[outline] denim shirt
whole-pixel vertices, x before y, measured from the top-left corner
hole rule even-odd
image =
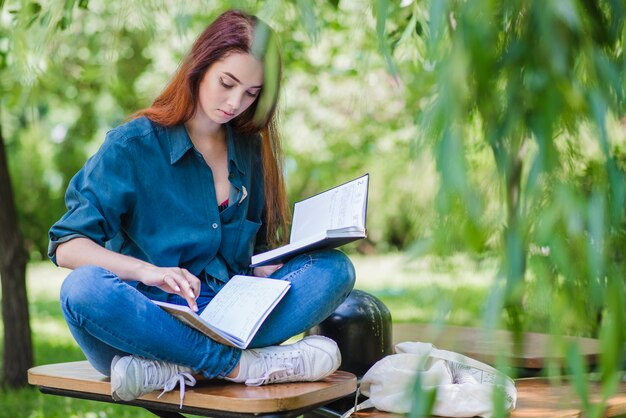
[[[198,277],[210,276],[225,283],[234,274],[248,274],[251,254],[265,249],[264,199],[259,136],[238,134],[227,125],[228,170],[231,187],[228,207],[219,212],[212,172],[200,153],[195,149],[183,124],[166,128],[142,117],[110,131],[100,149],[71,180],[66,193],[65,201],[68,211],[49,231],[49,256],[56,265],[55,251],[59,244],[77,237],[85,237],[114,251],[140,259],[161,267],[176,266],[185,268]],[[156,294],[162,291],[155,289],[144,289]],[[145,286],[135,282],[135,286]]]

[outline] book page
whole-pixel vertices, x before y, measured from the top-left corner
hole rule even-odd
[[[250,339],[290,286],[290,282],[281,280],[247,276],[234,276],[218,293],[200,315],[201,318],[224,333],[231,335],[242,341],[246,341]]]
[[[185,324],[203,333],[216,341],[227,345],[239,347],[238,342],[230,340],[221,335],[218,330],[212,328],[211,325],[202,319],[193,311],[187,306],[179,305],[155,300],[153,302]]]
[[[294,243],[325,231],[336,229],[354,227],[361,229],[365,229],[365,223],[368,181],[368,175],[359,178],[299,202],[295,204],[290,242]]]

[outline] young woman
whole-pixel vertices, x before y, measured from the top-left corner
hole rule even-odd
[[[249,269],[250,255],[281,243],[287,224],[288,212],[282,175],[282,156],[274,119],[280,74],[279,59],[266,35],[269,29],[261,21],[241,11],[228,11],[221,15],[200,35],[168,86],[150,107],[134,114],[131,121],[110,131],[100,149],[73,178],[66,193],[67,213],[51,228],[49,256],[57,265],[73,269],[61,288],[61,306],[70,330],[92,365],[100,372],[111,377],[112,394],[115,399],[131,400],[155,389],[172,390],[180,381],[182,402],[185,384],[194,385],[193,373],[252,385],[321,379],[339,368],[340,354],[334,341],[318,336],[307,337],[291,345],[277,345],[326,319],[347,296],[354,285],[354,270],[349,260],[337,250],[319,251],[295,257],[284,264]],[[291,281],[291,289],[259,330],[247,351],[223,345],[186,326],[152,303],[150,299],[188,305],[199,313],[234,274],[265,276]],[[279,70],[264,72],[265,65]]]

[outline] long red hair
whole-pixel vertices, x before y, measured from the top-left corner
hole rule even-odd
[[[267,25],[254,16],[238,10],[231,10],[223,13],[204,30],[182,62],[170,83],[154,101],[150,107],[134,113],[131,118],[145,116],[162,126],[171,126],[183,123],[192,118],[197,107],[200,83],[205,73],[211,65],[233,52],[252,53],[264,63],[264,85],[259,96],[247,110],[231,121],[231,125],[236,132],[245,133],[258,133],[261,137],[261,155],[263,168],[267,238],[268,245],[275,246],[285,242],[289,215],[283,173],[283,155],[277,124],[276,108],[280,89],[281,67],[280,58],[273,34]]]

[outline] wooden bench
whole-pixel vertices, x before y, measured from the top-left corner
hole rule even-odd
[[[177,391],[168,393],[158,399],[158,391],[148,394],[134,401],[120,403],[144,408],[161,417],[180,417],[182,413],[218,417],[295,417],[306,413],[311,417],[337,417],[345,411],[337,411],[323,407],[334,400],[353,394],[356,386],[356,377],[349,373],[340,371],[319,382],[284,384],[252,387],[220,381],[204,381],[186,391],[183,408],[179,410],[179,396]],[[109,380],[91,367],[86,361],[40,366],[31,369],[28,374],[29,383],[38,386],[43,393],[108,402],[114,402],[111,397]],[[546,379],[538,378],[516,379],[518,394],[517,407],[509,418],[578,418],[583,416],[581,402],[569,381],[551,383]],[[602,417],[612,417],[626,415],[626,382],[620,384],[619,392],[608,399]],[[371,409],[358,412],[355,416],[363,418],[393,418],[392,414]],[[590,384],[590,400],[594,403],[600,403],[599,387],[595,384]]]
[[[253,387],[222,381],[201,381],[194,387],[186,388],[182,410],[179,406],[180,400],[178,390],[167,393],[158,399],[159,392],[150,393],[130,402],[114,402],[111,396],[109,379],[98,372],[86,361],[36,366],[28,371],[28,380],[31,385],[38,386],[42,393],[130,405],[144,408],[161,417],[182,417],[182,413],[216,417],[295,417],[355,392],[356,388],[356,377],[350,373],[339,371],[320,382],[292,383]]]
[[[268,416],[294,417],[305,413],[312,416],[336,417],[352,406],[350,399],[344,399],[340,402],[342,410],[332,409],[324,406],[337,399],[344,398],[355,392],[356,378],[352,373],[338,372],[321,382],[273,385],[253,388],[221,381],[203,382],[187,390],[182,411],[179,407],[179,391],[169,392],[157,400],[158,391],[131,402],[118,402],[145,408],[162,417],[180,417],[180,413],[189,413],[202,416],[227,417]],[[545,334],[523,333],[524,347],[518,354],[513,349],[512,333],[505,331],[489,332],[478,328],[447,326],[442,327],[428,324],[394,324],[393,330],[394,342],[409,341],[429,341],[439,348],[459,352],[486,363],[494,365],[498,356],[505,352],[509,366],[524,369],[532,369],[530,375],[536,375],[550,362],[563,365],[564,360],[562,354],[554,349],[552,337]],[[94,370],[86,361],[35,367],[29,371],[29,383],[38,386],[43,393],[109,402],[113,402],[108,379]],[[553,387],[545,379],[518,379],[516,383],[518,390],[518,405],[511,418],[560,417],[581,417],[579,398],[567,382]],[[562,337],[567,341],[577,343],[589,367],[595,365],[600,354],[600,346],[598,340],[586,338]],[[622,383],[619,393],[609,400],[604,416],[611,417],[626,414],[626,383]],[[392,414],[371,410],[358,413],[360,415],[388,417]],[[597,392],[592,401],[599,402]]]
[[[492,365],[496,365],[499,356],[505,355],[509,367],[539,371],[550,364],[562,367],[565,363],[565,357],[562,350],[555,346],[556,337],[547,334],[528,332],[522,334],[523,345],[521,352],[516,352],[512,333],[505,330],[487,330],[480,328],[456,326],[441,326],[434,324],[410,323],[399,323],[393,325],[393,344],[404,341],[417,341],[430,342],[440,349],[458,352],[482,362]],[[587,366],[592,367],[597,364],[601,350],[600,343],[597,339],[567,336],[560,336],[562,343],[573,343],[577,344]]]

